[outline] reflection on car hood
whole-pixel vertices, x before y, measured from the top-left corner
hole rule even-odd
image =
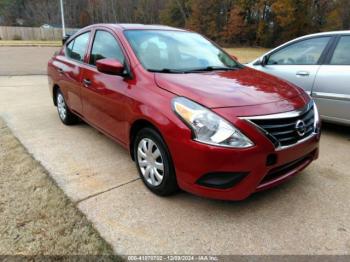
[[[179,96],[183,96],[195,101],[209,108],[247,106],[275,102],[292,98],[300,95],[303,91],[291,84],[270,75],[246,67],[242,69],[231,71],[218,71],[202,73],[169,74],[159,73],[155,73],[155,81],[159,87],[175,94]]]

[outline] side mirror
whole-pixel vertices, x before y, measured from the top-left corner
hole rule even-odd
[[[66,34],[62,39],[62,44],[64,45],[71,36],[71,34]]]
[[[268,56],[263,56],[262,58],[256,61],[253,65],[256,66],[260,66],[265,67],[263,66],[267,65],[268,61]]]
[[[123,75],[124,69],[124,65],[120,63],[117,59],[101,59],[96,62],[96,64],[97,70],[101,72],[106,74],[117,75]]]
[[[263,56],[262,60],[261,58],[261,66],[263,66],[263,68],[266,64],[267,66],[268,60],[268,56],[264,55],[266,56]]]

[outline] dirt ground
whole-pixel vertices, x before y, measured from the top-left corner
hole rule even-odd
[[[0,255],[20,255],[72,255],[76,254],[93,255],[113,255],[112,249],[100,236],[85,217],[72,203],[50,178],[45,170],[38,162],[34,160],[13,135],[4,122],[0,118],[0,232]]]

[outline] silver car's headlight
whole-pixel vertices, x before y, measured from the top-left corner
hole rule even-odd
[[[172,102],[175,113],[192,129],[194,136],[194,140],[204,143],[212,145],[237,148],[245,148],[253,146],[255,144],[231,124],[213,112],[206,108],[190,100],[183,97],[176,97]]]

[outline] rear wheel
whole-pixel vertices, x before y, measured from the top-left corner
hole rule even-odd
[[[174,169],[169,152],[165,143],[160,135],[153,129],[149,128],[145,128],[140,130],[135,139],[134,144],[134,154],[136,165],[142,180],[149,189],[156,194],[162,196],[170,195],[176,192],[178,188]]]
[[[61,91],[58,89],[56,93],[57,110],[58,112],[59,117],[64,124],[67,125],[72,125],[77,123],[78,121],[78,117],[71,112],[67,106],[63,95]]]

